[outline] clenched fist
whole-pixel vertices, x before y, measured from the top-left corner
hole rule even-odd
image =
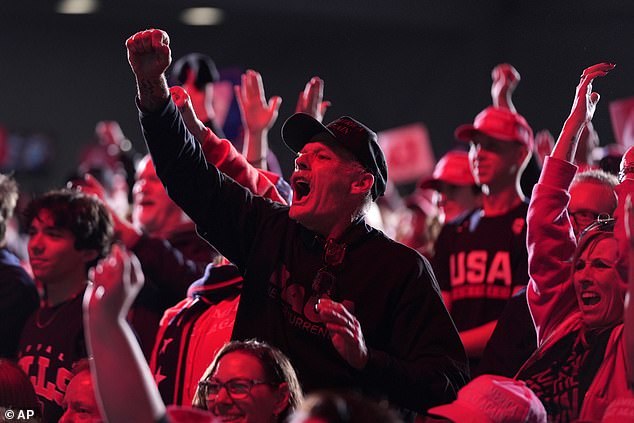
[[[151,29],[139,32],[127,39],[126,44],[128,55],[128,60],[133,71],[138,79],[148,79],[159,78],[165,71],[171,63],[171,51],[169,47],[169,37],[167,33],[158,29]]]

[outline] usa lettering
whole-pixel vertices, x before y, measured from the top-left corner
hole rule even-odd
[[[511,286],[512,282],[512,277],[510,259],[510,255],[508,251],[498,251],[491,258],[488,251],[484,250],[474,250],[469,252],[462,252],[450,255],[450,275],[452,287],[468,284],[488,284],[501,283],[507,286]]]

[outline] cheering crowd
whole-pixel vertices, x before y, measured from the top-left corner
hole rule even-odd
[[[28,233],[28,260],[24,263],[9,250],[6,232],[17,202],[18,188],[12,177],[0,174],[0,236],[3,240],[0,287],[0,406],[5,414],[29,409],[31,422],[533,422],[634,422],[634,312],[627,300],[634,281],[628,262],[634,251],[634,151],[623,154],[620,172],[594,161],[589,153],[597,137],[591,122],[599,97],[592,84],[616,66],[601,62],[582,71],[568,116],[556,141],[548,132],[536,133],[514,106],[512,96],[521,76],[509,63],[493,69],[492,104],[454,132],[464,148],[449,151],[409,197],[398,198],[376,132],[350,115],[323,123],[329,103],[323,99],[324,81],[312,77],[300,95],[295,113],[282,124],[282,141],[296,155],[293,174],[286,181],[268,147],[268,132],[277,119],[281,98],[266,99],[261,74],[249,69],[235,88],[242,124],[242,152],[223,134],[210,101],[219,75],[210,58],[194,53],[172,63],[169,34],[154,28],[134,34],[126,41],[127,57],[136,82],[139,119],[149,154],[142,158],[120,156],[109,169],[80,168],[67,185],[33,198],[21,213]],[[135,169],[135,178],[125,185],[125,169]]]

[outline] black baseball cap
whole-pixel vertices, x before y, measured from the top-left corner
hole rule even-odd
[[[374,182],[371,193],[373,201],[385,193],[388,175],[386,161],[383,153],[378,143],[376,133],[361,123],[350,117],[346,116],[341,117],[325,125],[306,113],[296,113],[287,119],[282,128],[282,138],[288,148],[297,153],[309,142],[314,141],[315,136],[325,134],[331,137],[336,143],[352,153],[357,161],[369,172],[374,176]]]

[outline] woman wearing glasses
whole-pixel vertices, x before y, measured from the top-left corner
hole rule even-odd
[[[251,423],[264,423],[283,422],[299,404],[302,398],[302,392],[294,370],[287,357],[278,349],[257,341],[233,341],[226,344],[219,350],[200,381],[193,403],[194,407],[208,410],[222,421],[237,421]]]
[[[516,378],[524,380],[538,396],[548,411],[550,421],[600,421],[609,402],[628,393],[628,383],[634,381],[633,361],[626,353],[626,347],[632,351],[632,330],[623,330],[634,310],[624,305],[625,292],[634,290],[627,283],[627,252],[620,248],[613,231],[614,219],[599,219],[580,234],[577,241],[573,232],[572,218],[567,211],[570,186],[577,167],[571,164],[582,128],[591,120],[599,95],[591,91],[593,78],[607,74],[615,65],[603,63],[588,67],[582,74],[570,115],[564,125],[558,141],[550,157],[546,159],[539,182],[534,189],[528,214],[529,281],[527,296],[537,335],[538,348],[521,369]],[[627,214],[633,215],[629,206]]]

